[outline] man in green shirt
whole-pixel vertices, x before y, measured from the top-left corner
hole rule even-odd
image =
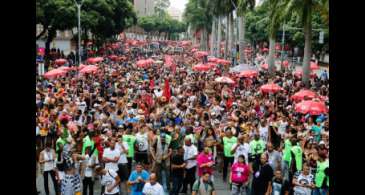
[[[249,144],[249,163],[250,161],[253,165],[254,166],[258,166],[260,163],[260,157],[262,153],[264,153],[266,147],[264,141],[260,138],[260,134],[259,133],[255,133],[254,136],[254,140],[252,140]]]
[[[226,182],[228,165],[232,165],[234,160],[234,154],[231,153],[232,146],[237,143],[237,137],[233,136],[230,128],[229,126],[226,130],[225,135],[222,140],[223,142],[224,154],[224,158],[223,177],[223,181]]]
[[[122,138],[124,142],[126,142],[128,145],[128,152],[127,156],[128,166],[129,174],[130,174],[132,166],[132,162],[134,158],[136,137],[132,134],[130,129],[127,129],[125,133]]]
[[[317,162],[317,167],[315,177],[315,183],[316,187],[314,191],[315,192],[314,194],[322,195],[323,194],[327,194],[329,187],[329,161],[324,154],[320,153],[318,154],[319,158]]]

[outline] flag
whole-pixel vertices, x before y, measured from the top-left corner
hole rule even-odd
[[[149,88],[152,90],[154,89],[155,84],[153,79],[150,80]]]
[[[168,79],[165,79],[165,83],[163,92],[163,96],[165,96],[168,102],[170,99],[171,95],[169,83]]]

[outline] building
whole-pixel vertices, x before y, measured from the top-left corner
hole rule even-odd
[[[67,30],[65,31],[58,31],[56,32],[56,36],[53,40],[50,45],[50,48],[54,48],[59,49],[64,52],[65,55],[68,55],[71,51],[75,51],[76,49],[76,45],[72,40],[73,35],[71,30]],[[36,41],[36,45],[37,43],[38,47],[45,47],[45,41],[46,43],[45,36],[44,36],[37,40]],[[42,25],[38,24],[36,27],[36,30],[37,36],[43,29]],[[72,31],[77,32],[76,28]],[[47,31],[45,34],[46,35]]]
[[[133,0],[133,2],[134,8],[138,17],[143,16],[150,16],[154,14],[154,0]]]
[[[173,7],[169,7],[167,11],[170,16],[174,19],[180,21],[182,21],[182,17],[183,13],[180,9]]]

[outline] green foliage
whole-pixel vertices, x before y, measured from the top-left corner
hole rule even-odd
[[[170,5],[170,1],[168,0],[155,0],[154,3],[155,7],[154,8],[155,14],[156,14],[160,17],[162,17],[168,14],[166,12],[167,9]]]
[[[173,19],[168,15],[163,15],[162,17],[158,15],[155,15],[151,16],[143,16],[138,19],[138,25],[146,31],[147,33],[154,32],[163,33],[161,32],[168,33],[180,33],[185,31],[186,29],[186,24],[177,20]]]
[[[212,21],[213,15],[214,17],[213,12],[211,8],[212,4],[209,0],[189,0],[186,6],[184,14],[184,19],[186,23],[191,25],[192,29],[197,30],[203,29],[204,28],[208,30],[209,33],[211,30]]]

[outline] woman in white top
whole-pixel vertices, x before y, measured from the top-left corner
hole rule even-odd
[[[59,187],[58,189],[58,184],[56,178],[56,170],[55,172],[56,165],[55,167],[56,161],[56,155],[54,149],[51,149],[51,143],[47,141],[45,149],[40,153],[39,162],[43,167],[44,186],[45,192],[47,195],[49,194],[48,181],[48,175],[50,174],[51,176],[55,191],[55,194],[57,194]]]
[[[97,174],[100,175],[101,175],[101,185],[106,187],[105,188],[104,195],[119,195],[119,189],[120,179],[118,175],[114,170],[110,169],[104,169],[100,166],[95,169]]]

